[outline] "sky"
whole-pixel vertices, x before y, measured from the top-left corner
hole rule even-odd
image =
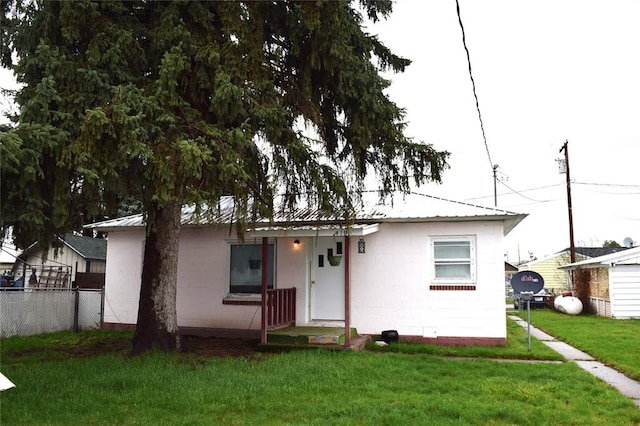
[[[483,136],[454,0],[398,0],[388,20],[368,25],[368,32],[377,35],[392,51],[414,61],[403,74],[386,75],[393,81],[387,95],[407,111],[407,135],[451,152],[449,171],[445,172],[442,184],[423,187],[419,191],[460,201],[494,207],[494,182],[492,165],[496,165],[497,207],[529,215],[505,239],[505,253],[509,261],[516,263],[530,259],[531,254],[540,259],[570,246],[566,174],[560,174],[557,159],[565,157],[561,149],[568,141],[569,165],[574,237],[576,246],[601,246],[605,240],[613,240],[621,244],[627,236],[640,245],[640,24],[640,2],[633,0],[589,1],[551,0],[459,0],[460,10],[486,141]]]
[[[486,142],[482,132],[454,0],[398,0],[389,19],[367,26],[367,31],[378,36],[392,51],[414,61],[403,74],[385,75],[393,82],[387,92],[391,99],[406,110],[409,136],[450,152],[450,169],[445,172],[442,185],[430,184],[418,190],[424,193],[485,206],[494,206],[494,165],[498,165],[496,171],[497,207],[529,215],[505,239],[505,259],[516,264],[534,256],[540,259],[570,246],[566,175],[559,173],[557,160],[565,155],[559,151],[568,141],[574,238],[576,246],[601,246],[606,239],[622,243],[627,236],[640,245],[640,24],[640,0],[459,0],[461,14]],[[0,87],[12,87],[10,74],[0,69]],[[0,110],[7,110],[9,103],[0,97]]]

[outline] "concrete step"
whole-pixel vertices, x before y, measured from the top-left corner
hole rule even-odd
[[[267,342],[275,344],[302,345],[344,345],[345,341],[345,332],[344,328],[328,327],[305,327],[295,326],[267,332]],[[351,328],[351,338],[357,336],[357,329]]]

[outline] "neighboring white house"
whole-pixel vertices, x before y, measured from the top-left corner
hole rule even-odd
[[[107,240],[75,235],[69,233],[62,238],[57,238],[49,249],[46,258],[43,250],[35,243],[23,251],[18,257],[13,267],[13,272],[16,278],[25,276],[26,287],[30,286],[30,275],[35,272],[39,287],[71,287],[75,281],[78,273],[85,273],[104,274],[106,267]]]
[[[566,265],[560,268],[566,271],[584,271],[588,273],[589,285],[589,297],[591,306],[598,314],[619,319],[640,318],[640,247],[634,247],[626,250],[585,260]]]
[[[10,274],[19,252],[11,242],[12,241],[5,240],[0,246],[0,274]]]
[[[177,308],[179,326],[244,330],[261,330],[262,259],[267,261],[268,288],[295,288],[295,324],[299,326],[351,325],[362,334],[380,334],[382,330],[397,329],[401,339],[447,344],[477,344],[498,345],[507,343],[504,289],[503,236],[512,230],[526,215],[414,193],[394,196],[393,203],[379,204],[376,193],[364,193],[364,207],[348,226],[335,218],[321,218],[315,211],[302,209],[286,217],[276,217],[272,223],[259,223],[247,233],[244,242],[238,240],[233,225],[233,200],[224,196],[214,210],[218,216],[214,224],[199,224],[193,219],[193,208],[184,208],[179,250]],[[141,215],[93,224],[89,227],[108,233],[104,320],[107,326],[136,324],[145,234]]]

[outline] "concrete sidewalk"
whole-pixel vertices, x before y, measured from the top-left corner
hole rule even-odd
[[[617,371],[596,360],[591,356],[563,342],[559,341],[531,325],[530,328],[531,336],[536,338],[544,344],[560,354],[567,360],[576,362],[578,366],[617,389],[624,395],[632,399],[637,406],[640,407],[640,382],[629,378]],[[519,317],[510,315],[509,318],[513,320],[522,327],[527,328],[527,322]]]

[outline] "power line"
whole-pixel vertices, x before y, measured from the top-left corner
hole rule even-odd
[[[515,190],[506,185],[503,180],[497,180],[512,192],[498,194],[503,195],[515,194],[520,195],[533,201],[540,202],[556,201],[554,200],[545,200],[539,201],[523,196],[522,193],[526,192],[539,190],[544,189],[561,186],[562,184],[559,183],[557,184],[548,185],[531,188],[526,189],[522,190]],[[481,196],[470,198],[465,199],[470,200],[482,199],[492,197],[488,195],[483,195],[485,196]]]
[[[640,185],[626,184],[617,184],[603,183],[599,183],[583,182],[573,181],[574,184],[584,185],[601,186],[618,187],[625,188],[629,188],[640,189]]]
[[[460,11],[459,1],[456,0],[456,8],[458,19],[462,34],[462,40],[464,48],[466,53],[468,66],[468,71],[472,84],[473,93],[475,100],[477,110],[484,143],[488,158],[491,168],[495,170],[494,168],[494,164],[491,158],[484,128],[483,121],[479,104],[478,96],[477,95],[475,81],[472,73],[472,69],[470,55],[469,51],[466,44],[466,37],[465,32],[462,21]]]
[[[534,202],[540,203],[544,203],[552,201],[553,200],[536,200],[521,193],[524,191],[517,191],[507,185],[503,182],[499,182],[507,188],[512,191],[512,193],[516,194],[524,198]],[[557,185],[553,185],[551,186],[555,186]]]

